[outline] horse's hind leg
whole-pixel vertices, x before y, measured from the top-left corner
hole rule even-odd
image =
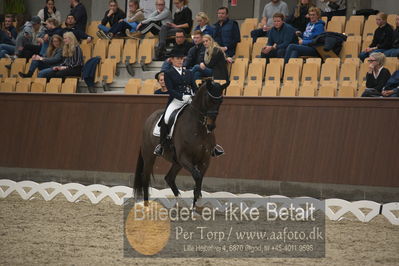
[[[175,183],[176,176],[181,169],[182,168],[179,164],[175,163],[173,163],[173,164],[169,171],[165,177],[165,180],[172,190],[175,196],[177,197],[180,193]]]

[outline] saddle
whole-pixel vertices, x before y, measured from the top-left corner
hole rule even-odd
[[[167,125],[170,130],[169,131],[168,138],[171,139],[173,135],[175,123],[176,123],[177,119],[181,113],[185,108],[188,104],[186,104],[179,108],[173,111],[170,117]],[[153,135],[157,137],[160,137],[160,128],[162,121],[163,118],[164,120],[164,115],[162,115],[157,121],[157,122],[154,127],[153,131]]]

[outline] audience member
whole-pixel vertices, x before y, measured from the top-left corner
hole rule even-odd
[[[223,50],[213,39],[210,35],[203,35],[203,43],[206,49],[204,56],[204,60],[200,64],[193,67],[191,71],[193,72],[194,77],[195,81],[204,77],[212,77],[218,80],[228,80],[227,60],[225,54]]]
[[[328,16],[327,17],[329,21],[334,16],[346,16],[346,0],[316,0],[316,6],[321,9],[322,14],[320,15],[324,16]]]
[[[10,56],[15,54],[15,42],[18,34],[16,29],[13,25],[13,17],[11,16],[6,16],[5,19],[4,26],[4,30],[0,30],[0,58],[4,58],[7,54],[8,55]]]
[[[76,20],[74,16],[72,15],[68,15],[65,22],[65,28],[63,28],[64,33],[67,32],[72,32],[75,36],[79,43],[82,39],[87,39],[87,42],[90,43],[93,39],[92,37],[86,34],[86,32],[79,29],[75,26],[76,24]]]
[[[195,28],[194,31],[196,31],[200,30],[203,34],[207,34],[211,36],[213,36],[214,32],[214,28],[213,27],[209,25],[209,18],[207,14],[203,12],[199,12],[196,16],[196,20],[198,24]]]
[[[75,26],[78,29],[84,32],[86,31],[87,21],[87,14],[85,6],[81,3],[80,4],[80,0],[69,0],[71,5],[71,9],[70,14],[73,15],[76,21]]]
[[[51,40],[47,50],[47,53],[45,57],[42,57],[38,55],[33,55],[32,60],[28,73],[24,74],[26,73],[19,72],[19,76],[23,78],[27,78],[32,77],[36,69],[41,70],[53,67],[61,63],[63,58],[62,59],[62,54],[63,40],[61,36],[57,35],[52,35]]]
[[[214,26],[215,29],[214,34],[214,39],[218,44],[222,50],[227,56],[232,57],[236,54],[235,53],[237,43],[241,41],[240,34],[240,30],[238,24],[235,20],[230,20],[228,14],[229,16],[228,7],[220,7],[217,12],[218,22]]]
[[[203,62],[205,50],[205,46],[203,44],[203,34],[200,30],[196,30],[193,34],[193,38],[194,46],[189,49],[187,56],[184,61],[183,66],[187,69],[192,69],[195,65],[199,65],[202,61]]]
[[[48,18],[46,22],[45,26],[42,30],[39,35],[38,43],[42,44],[41,45],[40,55],[43,56],[46,54],[46,51],[49,45],[50,38],[54,35],[57,35],[62,36],[64,32],[64,31],[60,26],[58,21],[54,18]]]
[[[312,42],[313,38],[324,32],[325,22],[321,18],[321,13],[320,9],[312,6],[309,10],[309,15],[310,21],[307,26],[305,31],[302,35],[303,39],[299,41],[299,44],[290,44],[287,49],[285,55],[285,61],[287,64],[290,58],[297,58],[301,56],[319,56],[316,49],[310,46]]]
[[[45,69],[39,72],[38,77],[46,78],[50,79],[51,78],[61,78],[73,76],[81,76],[84,61],[83,58],[83,54],[78,42],[76,38],[72,32],[66,32],[63,36],[64,45],[63,48],[62,55],[64,59],[60,65]]]
[[[172,22],[171,16],[171,12],[165,5],[165,0],[156,0],[156,9],[157,10],[152,13],[144,20],[140,23],[139,24],[136,29],[140,34],[145,34],[149,32],[150,32],[155,35],[158,35],[159,31],[160,31],[162,26]]]
[[[176,8],[173,21],[174,22],[163,24],[159,33],[159,45],[158,43],[156,58],[162,58],[165,54],[167,37],[174,36],[177,31],[184,30],[185,35],[189,35],[191,31],[193,23],[192,17],[192,13],[191,9],[187,5],[189,0],[174,0],[174,4]]]
[[[366,75],[366,88],[361,97],[379,97],[383,96],[382,91],[387,82],[391,75],[388,69],[384,68],[385,59],[385,55],[379,52],[375,52],[370,55],[368,60],[369,64],[369,69]]]
[[[377,29],[375,30],[372,42],[368,47],[359,54],[359,58],[363,61],[373,52],[384,52],[384,51],[392,48],[393,38],[393,30],[392,26],[387,23],[387,14],[383,13],[378,13],[376,19]]]
[[[30,21],[26,22],[23,28],[17,37],[16,42],[16,55],[21,58],[29,59],[35,54],[39,54],[41,48],[38,42],[38,36],[41,25],[41,20],[39,16],[35,16]]]
[[[311,0],[298,0],[298,2],[295,8],[294,9],[293,13],[285,22],[291,25],[295,28],[302,33],[306,30],[306,27],[309,22],[308,12],[309,8],[314,6],[314,5]]]
[[[154,92],[154,94],[163,95],[169,95],[169,93],[165,83],[164,74],[164,72],[158,72],[155,76],[155,78],[158,82],[161,88],[160,88]]]
[[[193,43],[186,40],[184,31],[180,28],[179,30],[175,32],[175,44],[172,50],[171,54],[180,54],[185,56],[183,57],[186,57],[190,48],[194,46],[194,44]],[[171,59],[171,55],[167,55],[169,58],[165,60],[161,68],[161,71],[164,72],[170,68],[171,66],[172,68]],[[165,59],[160,59],[163,60]]]
[[[53,18],[57,20],[59,25],[60,23],[61,25],[61,15],[60,11],[56,9],[55,4],[55,0],[46,0],[46,6],[38,12],[37,16],[39,16],[43,22],[50,18]]]
[[[263,58],[283,58],[285,54],[286,50],[289,44],[298,44],[298,38],[296,34],[296,30],[290,25],[284,22],[284,15],[281,13],[277,13],[273,15],[273,26],[269,32],[269,35],[267,45],[262,49],[261,56]]]
[[[396,18],[396,28],[393,32],[393,37],[392,48],[385,51],[384,52],[385,56],[390,57],[399,57],[399,15],[397,15]]]
[[[144,14],[143,9],[140,8],[139,1],[137,0],[130,0],[128,5],[129,9],[129,10],[125,19],[124,20],[117,23],[112,26],[108,34],[109,37],[111,38],[117,35],[122,36],[134,37],[136,36],[132,35],[136,30],[137,26],[143,19],[144,21]]]
[[[388,80],[385,86],[382,91],[382,96],[385,97],[399,97],[399,70],[396,70]]]
[[[110,29],[107,25],[108,24],[109,24],[111,28],[112,26],[122,21],[126,16],[125,12],[124,12],[120,9],[116,0],[110,0],[109,3],[109,8],[105,13],[103,18],[101,22],[98,26],[99,31],[97,32],[97,36],[101,39],[109,39],[108,33]]]
[[[265,5],[262,15],[262,19],[261,24],[262,24],[262,28],[253,30],[251,33],[251,37],[253,38],[253,42],[256,42],[257,38],[262,37],[267,37],[268,31],[272,28],[273,24],[273,15],[276,13],[280,13],[284,14],[285,17],[288,17],[289,13],[287,4],[283,1],[279,0],[270,0],[272,1]]]

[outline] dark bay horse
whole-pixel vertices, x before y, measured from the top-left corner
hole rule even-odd
[[[200,87],[193,99],[191,104],[184,109],[176,122],[172,140],[173,145],[169,147],[164,147],[164,152],[162,157],[173,164],[165,177],[165,182],[169,185],[175,196],[179,196],[179,191],[175,183],[176,177],[179,171],[183,168],[190,172],[195,182],[193,206],[201,194],[202,181],[205,173],[209,165],[211,153],[215,146],[215,137],[213,131],[215,127],[215,123],[219,108],[223,100],[223,91],[228,85],[228,83],[221,85],[210,80],[206,80]],[[142,143],[137,163],[134,184],[134,195],[136,199],[144,197],[144,201],[148,201],[149,195],[150,177],[152,173],[156,157],[153,153],[154,149],[159,143],[159,137],[153,136],[153,129],[162,114],[165,110],[157,110],[147,118],[144,126]]]

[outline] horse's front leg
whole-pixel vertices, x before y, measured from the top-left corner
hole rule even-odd
[[[182,160],[182,166],[191,173],[193,178],[195,182],[194,192],[193,207],[194,208],[197,201],[202,195],[201,193],[203,176],[204,176],[207,167],[201,166],[203,167],[199,167],[196,165],[194,165],[186,160]]]
[[[174,162],[171,168],[165,177],[165,180],[166,182],[170,187],[176,197],[180,194],[175,182],[176,176],[181,169],[182,168],[179,164],[175,163]]]

